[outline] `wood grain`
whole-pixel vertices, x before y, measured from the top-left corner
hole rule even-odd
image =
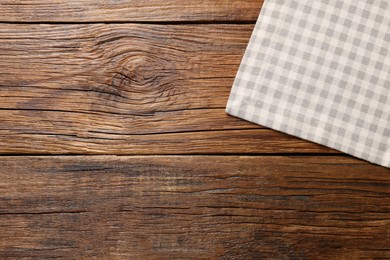
[[[69,156],[64,157],[2,157],[0,164],[0,253],[1,259],[27,257],[45,259],[55,257],[96,259],[260,259],[267,258],[290,259],[339,259],[390,258],[390,169],[374,166],[358,160],[340,156],[313,157],[259,156],[165,156],[138,157],[94,156]]]
[[[0,135],[0,153],[41,154],[152,154],[253,153],[336,153],[330,149],[267,129],[226,115],[224,111],[233,80],[254,25],[152,25],[130,24],[46,25],[1,24],[0,29]]]
[[[88,0],[52,0],[48,1],[44,0],[0,0],[0,22],[25,22],[29,23],[34,22],[89,22],[173,22],[194,21],[198,22],[223,21],[235,22],[240,21],[255,21],[259,13],[263,0],[153,0]]]
[[[0,259],[315,259],[390,259],[390,170],[355,159],[319,145],[270,130],[227,115],[224,111],[233,80],[262,4],[264,0],[103,0],[0,0]],[[22,156],[27,154],[55,154],[61,156]]]

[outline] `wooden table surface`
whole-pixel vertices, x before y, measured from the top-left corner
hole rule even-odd
[[[0,0],[0,259],[47,259],[51,258],[82,259],[335,259],[390,258],[390,170],[340,153],[334,150],[228,116],[224,111],[233,80],[262,4],[262,0],[22,0]]]

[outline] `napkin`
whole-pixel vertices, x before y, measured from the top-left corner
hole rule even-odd
[[[277,130],[336,149],[354,156],[390,168],[390,2],[386,0],[266,0],[262,9],[233,85],[226,109],[228,114]]]

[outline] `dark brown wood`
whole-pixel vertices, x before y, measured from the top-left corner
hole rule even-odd
[[[143,25],[139,24],[55,25],[45,25],[1,24],[0,29],[0,153],[41,154],[61,154],[65,153],[82,154],[141,154],[240,153],[336,153],[330,149],[276,132],[226,115],[224,111],[233,80],[254,25]]]
[[[224,110],[233,81],[263,0],[147,0],[50,0],[0,0],[0,259],[342,259],[390,259],[390,170],[355,159],[330,149],[228,116]],[[56,154],[61,156],[22,156],[28,154]]]
[[[2,157],[0,167],[0,258],[34,257],[39,258],[63,257],[69,259],[185,259],[189,258],[218,259],[261,259],[266,258],[289,259],[337,259],[390,258],[390,170],[343,156],[310,157],[246,156],[174,156],[162,157],[70,156],[64,157]]]
[[[99,0],[85,0],[81,1],[75,0],[0,0],[0,21],[13,22],[146,22],[199,21],[254,21],[258,16],[263,0],[184,0],[126,0],[111,1]]]

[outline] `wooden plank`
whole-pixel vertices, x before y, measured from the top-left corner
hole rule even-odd
[[[58,257],[76,259],[186,259],[194,257],[208,259],[259,259],[268,258],[291,259],[333,259],[390,258],[390,170],[343,156],[309,157],[248,156],[171,156],[167,157],[67,156],[63,157],[1,157],[0,165],[0,257],[20,258],[24,257],[44,259]]]
[[[224,110],[233,81],[252,29],[253,25],[147,25],[135,24],[47,25],[1,24],[0,30],[0,153],[41,154],[45,153],[58,154],[66,153],[131,154],[238,153],[336,153],[331,149],[272,131],[226,115]]]
[[[199,21],[203,22],[208,21],[255,21],[259,13],[263,0],[196,0],[148,0],[116,1],[94,0],[53,0],[49,1],[41,0],[25,0],[21,1],[13,0],[0,0],[0,21],[3,22],[156,22]]]

